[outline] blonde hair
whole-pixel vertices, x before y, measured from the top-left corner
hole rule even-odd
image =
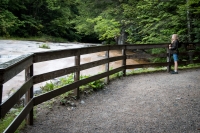
[[[171,43],[173,43],[173,41],[178,40],[179,40],[178,35],[179,34],[173,34],[171,39]]]

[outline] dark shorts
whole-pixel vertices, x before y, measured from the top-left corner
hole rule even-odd
[[[177,54],[173,54],[173,57],[174,61],[178,61],[178,55]]]

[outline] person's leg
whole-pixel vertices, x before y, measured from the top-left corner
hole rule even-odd
[[[174,61],[174,71],[177,72],[178,70],[178,61]]]
[[[178,55],[177,54],[173,54],[174,64],[174,72],[171,73],[173,74],[178,74]]]

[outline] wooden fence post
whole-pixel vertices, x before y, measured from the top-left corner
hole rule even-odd
[[[126,47],[126,45],[124,49],[122,49],[122,55],[125,56],[123,60],[122,61],[122,66],[126,67]],[[126,76],[126,68],[123,70],[123,76]]]
[[[0,83],[0,120],[2,118],[1,111],[2,98],[3,94],[3,83]]]
[[[28,81],[33,75],[33,65],[31,65],[31,66],[25,69],[25,81]],[[25,105],[29,103],[28,102],[33,98],[33,85],[25,95]],[[33,125],[33,110],[32,108],[30,112],[27,116],[26,119],[26,123],[29,125]]]
[[[0,120],[1,118],[1,107],[3,95],[3,71],[0,70]]]
[[[108,72],[109,72],[109,62],[105,64],[105,71]],[[108,49],[105,54],[105,56],[108,60],[109,58],[109,46]],[[109,82],[109,77],[108,75],[105,79],[105,83],[108,84]]]
[[[167,60],[168,64],[167,68],[167,72],[170,72],[171,70],[171,56],[169,48],[167,48]]]
[[[189,58],[189,63],[191,64],[195,63],[193,61],[193,56],[194,52],[190,51],[188,52]]]
[[[75,66],[79,67],[78,68],[78,72],[77,70],[74,74],[74,81],[79,81],[80,79],[80,68],[79,70],[80,66],[80,49],[77,56],[75,56]],[[74,89],[74,93],[77,97],[78,100],[80,98],[80,94],[79,87]]]

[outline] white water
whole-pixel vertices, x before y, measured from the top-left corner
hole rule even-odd
[[[22,55],[35,52],[54,50],[64,49],[68,49],[86,47],[96,45],[101,45],[99,44],[75,43],[55,43],[45,42],[26,41],[6,40],[0,40],[0,63],[2,63],[10,60]],[[37,63],[34,64],[34,75],[35,75],[52,71],[72,66],[74,66],[74,57],[70,57],[68,58],[58,59],[56,60]],[[23,71],[17,75],[13,78],[4,84],[3,85],[3,101],[5,100],[22,85],[25,81],[25,72]],[[81,57],[81,64],[90,62],[98,60],[105,58],[105,52],[100,52],[98,53],[89,54],[83,55]],[[81,72],[82,75],[92,75],[100,73],[98,72],[102,72],[105,70],[105,66],[101,65],[93,68],[82,71]],[[110,63],[110,67],[114,69],[115,68],[121,66],[121,61],[118,61]],[[117,56],[121,55],[121,51],[118,51],[114,50],[110,52],[110,56]],[[41,85],[42,86],[46,83],[44,82],[45,83],[41,83],[34,85],[34,90],[39,90]],[[42,44],[46,44],[50,46],[50,49],[43,49],[38,47]],[[127,60],[127,64],[137,64],[139,63],[133,60]]]

